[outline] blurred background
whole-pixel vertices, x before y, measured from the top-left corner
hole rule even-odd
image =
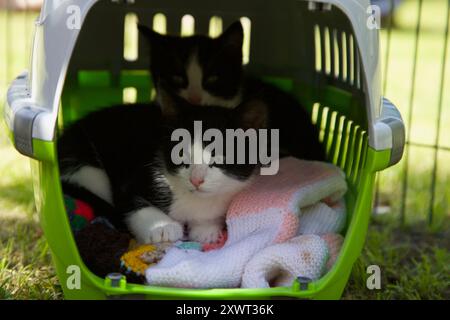
[[[450,62],[449,24],[450,14],[450,0],[372,0],[373,4],[379,5],[382,13],[381,48],[384,95],[399,107],[407,127],[407,147],[402,162],[378,176],[373,216],[364,252],[354,268],[351,279],[344,294],[344,299],[450,299]],[[3,120],[0,122],[0,299],[62,299],[62,294],[52,266],[47,244],[38,223],[34,205],[30,170],[28,160],[15,151],[7,138]],[[1,115],[7,87],[12,79],[28,67],[34,24],[42,0],[0,0],[0,102]],[[366,288],[367,266],[375,264],[380,266],[382,274],[382,289],[370,291]]]

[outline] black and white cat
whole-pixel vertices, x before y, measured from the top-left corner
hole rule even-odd
[[[282,153],[308,160],[325,160],[325,153],[322,145],[318,139],[318,129],[312,124],[310,116],[293,96],[271,85],[254,78],[246,76],[242,62],[243,29],[240,22],[235,22],[217,38],[210,38],[206,36],[198,35],[183,37],[162,35],[143,25],[138,26],[141,34],[147,39],[150,46],[150,70],[158,96],[161,89],[175,94],[196,105],[213,105],[231,108],[238,106],[242,100],[256,98],[265,102],[269,109],[268,125],[271,129],[280,129],[280,148]]]
[[[120,229],[127,229],[142,243],[178,240],[183,237],[184,226],[188,227],[189,239],[201,242],[215,242],[224,226],[224,218],[230,200],[250,182],[258,165],[252,164],[212,164],[213,158],[226,154],[216,155],[208,151],[203,142],[193,140],[187,153],[181,156],[191,158],[197,149],[203,156],[204,163],[175,165],[171,154],[176,142],[171,139],[173,130],[182,128],[194,134],[194,121],[202,121],[203,129],[214,128],[225,134],[225,129],[250,128],[262,128],[266,126],[266,107],[260,100],[247,101],[234,109],[212,106],[205,107],[193,106],[181,98],[165,95],[161,100],[163,113],[157,105],[125,105],[108,108],[90,114],[66,129],[58,140],[58,152],[63,190],[74,196],[80,195],[94,197],[105,203],[100,208],[115,226]]]
[[[241,102],[242,88],[241,84],[243,72],[242,63],[242,53],[243,31],[239,22],[230,26],[220,37],[213,39],[205,36],[197,35],[186,37],[168,36],[157,33],[142,25],[137,26],[140,31],[150,43],[150,68],[153,81],[158,93],[162,89],[182,97],[194,105],[213,105],[234,108]]]

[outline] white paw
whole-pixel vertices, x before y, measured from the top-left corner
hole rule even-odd
[[[220,236],[222,229],[222,225],[220,224],[207,224],[203,225],[195,225],[190,228],[189,235],[190,240],[195,241],[202,243],[213,243],[217,241],[219,236]]]
[[[130,230],[134,235],[139,243],[152,243],[168,241],[177,241],[183,237],[183,228],[181,224],[173,220],[159,209],[152,207],[144,207],[128,214],[127,223]]]
[[[148,242],[153,243],[170,241],[173,242],[178,240],[183,237],[183,228],[181,224],[175,221],[171,221],[169,222],[164,222],[160,224],[157,224],[151,227],[149,231]]]

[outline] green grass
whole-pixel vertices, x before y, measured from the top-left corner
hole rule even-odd
[[[411,147],[409,161],[410,172],[407,192],[405,226],[400,225],[401,184],[405,161],[387,170],[380,177],[381,201],[390,207],[389,213],[372,219],[364,251],[353,270],[351,278],[344,294],[344,299],[450,299],[449,267],[450,263],[449,249],[450,181],[450,151],[440,151],[436,192],[434,223],[430,228],[426,222],[429,212],[431,176],[434,151],[427,148]],[[34,207],[29,163],[27,159],[16,152],[7,140],[4,130],[0,130],[0,299],[61,299],[62,295],[51,261],[47,244],[39,226],[37,214]],[[445,16],[445,0],[426,0],[424,4],[422,32],[419,44],[419,59],[413,104],[413,121],[407,124],[411,129],[411,141],[433,145],[436,138],[436,125],[440,75],[442,67],[443,31]],[[395,18],[396,28],[393,32],[387,77],[388,83],[386,94],[400,109],[405,120],[409,117],[409,98],[417,1],[409,0],[402,5]],[[0,10],[0,101],[3,101],[7,83],[27,65],[35,14],[14,13],[8,16]],[[439,145],[450,147],[450,90],[445,90]],[[380,265],[382,280],[382,290],[371,290],[366,289],[367,265]],[[445,84],[448,89],[450,78],[450,55],[447,64]],[[382,58],[385,50],[386,31],[382,29]],[[5,56],[15,57],[6,61]],[[12,45],[6,45],[7,38]]]
[[[450,299],[450,253],[448,249],[450,245],[450,230],[448,224],[439,231],[431,232],[421,224],[415,224],[400,228],[390,221],[392,217],[377,217],[372,220],[365,247],[362,255],[356,263],[352,271],[352,275],[344,294],[344,299]],[[369,290],[366,286],[368,275],[366,270],[369,265],[379,265],[381,272],[381,290]]]
[[[51,299],[60,298],[61,294],[50,257],[47,244],[38,223],[33,201],[33,192],[31,184],[29,163],[27,159],[19,155],[6,140],[4,136],[0,136],[0,154],[1,158],[0,165],[0,299]]]

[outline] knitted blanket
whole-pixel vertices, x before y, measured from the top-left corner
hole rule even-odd
[[[330,266],[338,253],[342,238],[335,234],[341,231],[345,223],[345,207],[342,198],[347,189],[344,173],[338,167],[327,163],[311,161],[304,161],[293,158],[280,159],[278,174],[271,176],[258,176],[247,189],[237,195],[230,205],[226,217],[228,237],[223,247],[206,252],[175,247],[170,248],[160,262],[146,270],[146,278],[149,285],[195,288],[264,287],[275,285],[290,285],[294,277],[301,276],[316,279]]]

